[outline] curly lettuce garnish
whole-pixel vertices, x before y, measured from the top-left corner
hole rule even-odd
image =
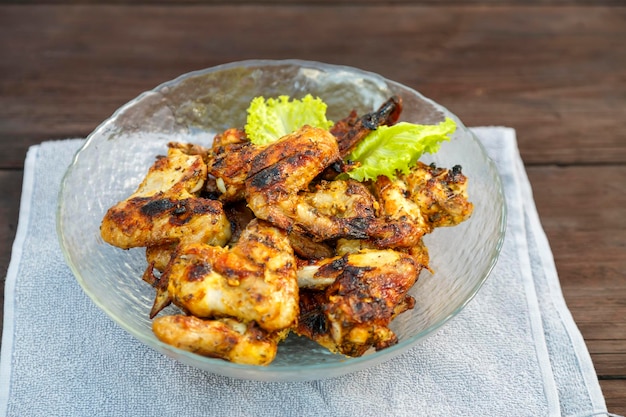
[[[272,98],[257,97],[252,100],[247,111],[247,121],[244,129],[248,137],[253,144],[262,146],[273,142],[284,136],[293,132],[305,125],[319,128],[328,129],[333,125],[332,121],[327,120],[326,115],[327,105],[320,99],[308,94],[300,100],[294,99],[290,101],[289,97],[285,95],[280,96],[276,99]]]
[[[347,172],[348,176],[358,181],[373,180],[382,175],[393,179],[397,173],[408,173],[409,169],[413,166],[424,153],[436,153],[439,149],[442,142],[450,140],[450,136],[456,131],[456,123],[451,118],[447,118],[442,122],[436,125],[425,125],[400,122],[391,126],[381,126],[367,135],[355,148],[346,159],[350,161],[354,161],[359,163],[355,168]]]

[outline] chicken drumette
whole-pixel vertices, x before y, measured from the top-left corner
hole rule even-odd
[[[199,243],[180,245],[159,280],[159,287],[166,287],[170,300],[185,312],[201,318],[232,317],[246,323],[254,321],[262,328],[268,331],[274,331],[288,328],[295,323],[298,312],[298,288],[296,276],[296,261],[286,233],[266,222],[256,219],[250,222],[233,248],[213,246]],[[159,311],[153,311],[154,316]]]
[[[153,326],[154,333],[160,340],[177,347],[204,355],[227,359],[239,363],[265,365],[271,362],[275,356],[278,342],[284,338],[296,322],[299,310],[299,299],[296,275],[296,260],[285,232],[262,220],[254,219],[244,229],[236,244],[231,248],[214,246],[198,243],[179,245],[160,278],[156,279],[158,293],[167,294],[167,300],[161,300],[150,315],[154,316],[171,301],[187,315],[162,316],[155,319]]]
[[[245,186],[248,205],[257,217],[268,221],[283,229],[307,234],[320,241],[341,237],[364,238],[368,219],[374,220],[374,200],[368,190],[361,184],[351,180],[346,181],[320,182],[315,186],[311,186],[312,181],[332,163],[339,159],[337,140],[326,130],[305,126],[299,130],[282,138],[268,146],[254,157]]]
[[[202,242],[214,245],[223,245],[231,238],[230,224],[219,201],[198,197],[207,175],[207,169],[202,156],[187,153],[179,147],[171,146],[166,157],[159,157],[150,168],[146,176],[136,191],[129,197],[110,208],[105,215],[101,224],[101,236],[107,243],[122,248],[159,246],[182,241],[189,242]]]
[[[300,293],[300,315],[295,332],[312,339],[334,352],[350,356],[360,356],[373,347],[378,350],[397,343],[397,338],[388,326],[395,316],[414,306],[414,299],[406,293],[416,281],[422,268],[413,256],[393,250],[363,250],[334,258],[300,269],[306,277],[299,277],[300,284],[315,289],[302,289]],[[320,290],[324,285],[328,287]]]
[[[285,336],[286,332],[269,333],[262,330],[254,323],[245,324],[232,318],[227,318],[207,320],[198,318],[194,316],[176,315],[157,317],[153,322],[153,330],[158,339],[172,346],[204,356],[219,358],[236,363],[254,365],[267,365],[272,362],[276,355],[278,343]]]

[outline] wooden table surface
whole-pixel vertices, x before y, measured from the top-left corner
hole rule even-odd
[[[552,247],[566,302],[586,341],[610,412],[626,415],[626,149],[626,5],[620,1],[530,0],[394,1],[269,0],[259,3],[248,1],[187,1],[147,0],[139,3],[97,0],[45,2],[15,0],[0,4],[0,214],[4,220],[0,226],[0,276],[5,277],[17,225],[23,165],[27,147],[45,140],[85,136],[116,109],[142,92],[188,71],[249,58],[296,58],[356,66],[409,85],[452,110],[468,125],[506,125],[517,129],[519,145],[535,194],[538,211]]]

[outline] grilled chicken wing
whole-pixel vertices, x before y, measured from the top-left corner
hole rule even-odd
[[[352,111],[349,116],[337,122],[329,131],[337,138],[340,155],[343,157],[347,156],[362,139],[368,134],[382,125],[392,125],[396,123],[402,110],[402,102],[401,98],[397,96],[393,96],[386,101],[375,111],[359,117],[355,111]]]
[[[245,324],[230,318],[225,318],[213,320],[205,320],[192,316],[174,315],[155,318],[152,325],[153,331],[159,340],[175,347],[205,356],[220,358],[235,363],[253,365],[267,365],[273,361],[277,351],[277,344],[283,337],[284,333],[267,333],[253,323]]]
[[[215,194],[220,201],[229,202],[233,202],[243,200],[245,195],[245,181],[249,173],[252,160],[262,149],[251,143],[243,130],[237,129],[229,129],[215,137],[213,145],[207,159],[208,171],[211,177],[207,184],[207,190]]]
[[[311,182],[331,163],[339,158],[336,139],[326,130],[304,126],[303,128],[282,138],[264,149],[254,158],[246,184],[246,197],[249,206],[258,218],[264,219],[286,230],[307,234],[319,241],[342,237],[363,238],[367,236],[364,231],[367,226],[367,219],[373,219],[375,215],[375,202],[371,194],[364,185],[352,180],[323,181],[310,189]]]
[[[262,328],[270,332],[287,328],[295,323],[298,313],[298,289],[296,275],[296,260],[285,232],[263,221],[254,219],[242,233],[237,243],[231,248],[227,248],[198,244],[179,245],[173,260],[168,264],[159,281],[160,286],[167,286],[167,292],[173,303],[188,313],[201,318],[230,317],[235,318],[245,323],[256,322]]]
[[[365,185],[354,180],[323,181],[318,184],[309,192],[300,193],[297,199],[289,203],[291,207],[295,206],[296,215],[294,217],[296,225],[319,240],[325,240],[343,237],[363,238],[367,237],[367,229],[370,223],[375,220],[377,204],[374,197]]]
[[[312,339],[334,352],[338,352],[350,356],[360,356],[372,347],[379,350],[397,343],[396,335],[387,327],[394,317],[414,305],[414,300],[407,293],[417,280],[422,267],[412,256],[393,250],[364,250],[359,252],[337,257],[328,262],[324,262],[314,274],[318,280],[327,279],[333,283],[322,291],[302,290],[300,294],[300,315],[295,332]]]
[[[373,223],[369,230],[372,241],[377,247],[411,247],[417,245],[425,234],[430,232],[432,228],[426,221],[417,203],[413,201],[405,183],[397,179],[391,179],[385,176],[379,176],[372,186],[380,207],[380,215],[377,222]]]
[[[133,247],[146,247],[184,240],[188,242],[203,242],[214,245],[224,245],[231,237],[230,225],[220,202],[197,197],[206,177],[207,169],[201,155],[189,155],[179,148],[170,147],[167,157],[158,158],[138,188],[130,197],[110,208],[105,215],[101,224],[101,236],[107,243],[125,249]]]
[[[219,201],[231,202],[243,199],[245,195],[245,181],[249,174],[253,160],[264,148],[251,143],[243,130],[231,128],[216,136],[211,150],[207,152],[203,149],[196,148],[189,150],[190,153],[195,152],[206,156],[207,163],[210,176],[207,185],[207,191],[218,196]],[[361,139],[381,125],[392,125],[397,121],[402,109],[402,102],[401,98],[394,96],[381,105],[377,110],[359,117],[354,110],[349,116],[337,122],[330,130],[337,143],[338,157],[333,159],[330,163],[344,164],[340,157],[347,156]],[[335,171],[328,174],[333,178],[339,172]]]
[[[133,247],[146,247],[165,243],[182,241],[191,242],[203,242],[215,245],[225,244],[230,239],[230,225],[219,202],[201,198],[177,199],[173,197],[162,197],[157,195],[149,198],[134,197],[121,203],[110,209],[101,225],[101,233],[104,240],[112,245],[125,249]]]
[[[409,248],[420,244],[422,237],[437,227],[452,226],[460,223],[470,217],[474,207],[467,197],[467,178],[462,174],[460,166],[455,166],[450,170],[419,162],[406,174],[400,174],[396,179],[390,179],[384,176],[378,177],[371,187],[378,200],[380,208],[380,221],[372,224],[368,231],[372,241],[377,247]]]
[[[427,222],[433,227],[443,227],[456,225],[468,219],[473,211],[473,204],[468,200],[467,189],[467,178],[463,175],[461,166],[457,165],[451,169],[439,168],[433,165],[429,165],[419,162],[407,174],[399,176],[400,180],[406,183],[409,193],[420,209]]]

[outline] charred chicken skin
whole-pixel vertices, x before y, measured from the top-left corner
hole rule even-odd
[[[249,223],[236,244],[232,248],[213,246],[199,243],[180,245],[159,280],[159,285],[163,286],[167,285],[167,292],[172,302],[186,312],[200,318],[229,317],[235,318],[245,323],[254,322],[267,331],[274,331],[288,328],[295,323],[298,313],[298,288],[296,274],[296,260],[285,232],[263,221],[255,219]]]
[[[314,281],[320,282],[326,280],[332,283],[322,290],[302,291],[300,295],[300,306],[301,312],[295,332],[313,339],[333,352],[341,353],[348,356],[361,356],[372,347],[379,350],[397,343],[397,336],[387,327],[394,317],[414,305],[413,299],[407,293],[416,281],[422,268],[412,256],[393,250],[363,250],[359,252],[342,256],[321,264],[313,274]]]
[[[273,361],[277,351],[278,343],[284,336],[279,333],[267,333],[253,323],[246,324],[231,318],[226,318],[210,320],[201,319],[194,316],[173,315],[159,317],[154,320],[152,325],[154,333],[161,341],[181,349],[196,353],[200,355],[224,359],[236,363],[254,365],[267,365]]]
[[[449,169],[441,168],[419,162],[411,169],[409,174],[400,176],[400,181],[404,182],[413,200],[420,208],[427,223],[433,228],[455,226],[468,219],[473,211],[473,204],[468,200],[467,187],[467,177],[463,175],[461,166],[457,165]]]
[[[372,223],[368,231],[372,241],[378,247],[408,248],[418,245],[424,235],[431,232],[437,227],[455,226],[469,218],[473,210],[473,204],[468,200],[467,189],[467,179],[462,173],[460,166],[454,167],[450,170],[419,162],[406,174],[400,174],[397,178],[391,179],[384,176],[379,177],[372,185],[372,189],[380,205],[379,221]]]
[[[402,101],[400,97],[393,96],[382,104],[377,110],[359,117],[355,111],[352,111],[349,116],[336,123],[329,131],[337,138],[340,155],[346,157],[363,138],[372,131],[383,125],[392,125],[396,123],[402,110]]]
[[[366,219],[374,219],[374,201],[371,195],[363,185],[352,181],[338,181],[319,183],[317,188],[310,189],[311,182],[333,162],[340,158],[336,139],[326,130],[305,126],[299,130],[271,144],[264,149],[253,159],[250,172],[246,181],[246,198],[248,205],[257,217],[268,221],[283,229],[307,234],[319,241],[342,237],[350,237],[361,238],[366,237],[364,229],[367,225]]]
[[[101,225],[101,236],[107,243],[125,249],[133,247],[146,247],[181,241],[193,241],[219,245],[225,244],[231,237],[230,225],[220,202],[198,197],[208,172],[201,156],[188,154],[176,147],[170,147],[167,157],[159,157],[149,170],[145,178],[136,191],[125,200],[118,203],[109,209],[105,215]]]
[[[225,202],[234,202],[242,200],[245,195],[245,181],[248,175],[253,158],[263,149],[250,143],[243,130],[231,128],[216,136],[212,147],[207,157],[207,167],[210,179],[207,183],[207,190],[212,194],[216,195],[219,200]]]

